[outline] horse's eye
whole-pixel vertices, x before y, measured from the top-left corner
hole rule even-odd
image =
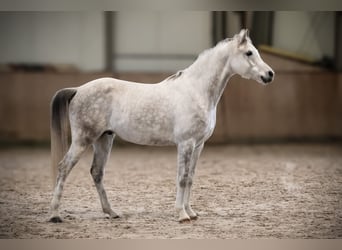
[[[252,51],[248,50],[250,51],[248,51],[244,54],[247,54],[245,55],[249,57],[250,56],[253,54]]]

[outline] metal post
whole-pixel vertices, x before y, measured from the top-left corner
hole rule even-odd
[[[212,27],[212,36],[211,38],[213,47],[215,44],[216,46],[217,40],[217,13],[218,12],[214,11],[211,13],[212,21],[211,23]]]
[[[105,67],[106,71],[111,72],[115,71],[114,70],[113,59],[113,46],[114,48],[113,39],[113,19],[114,13],[111,11],[105,11],[105,61]]]
[[[270,11],[256,11],[255,13],[254,11],[252,26],[251,31],[251,35],[253,38],[253,44],[257,46],[261,44],[268,45],[272,45],[273,35],[273,31],[274,13]]]
[[[217,44],[220,41],[227,37],[227,17],[226,12],[222,11],[213,11],[212,14],[212,44],[213,46]]]
[[[335,69],[340,72],[342,72],[342,45],[341,47],[342,41],[342,13],[341,11],[337,11],[336,13],[335,11],[335,42],[334,46],[335,54]]]

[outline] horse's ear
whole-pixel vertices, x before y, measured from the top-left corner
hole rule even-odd
[[[238,36],[239,38],[239,46],[245,44],[247,41],[248,36],[249,38],[249,33],[248,29],[242,29],[239,34]]]

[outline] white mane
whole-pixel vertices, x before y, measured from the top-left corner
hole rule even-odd
[[[228,42],[233,41],[234,38],[227,38],[217,43],[214,47],[207,49],[200,53],[196,60],[186,69],[190,69],[197,66],[197,65],[207,61],[210,60],[213,55],[214,54],[220,52],[224,46],[226,46]],[[224,56],[228,54],[227,53],[223,53],[220,55]]]
[[[177,72],[164,80],[165,81],[174,80],[186,75],[186,73],[202,72],[203,68],[203,66],[208,66],[208,61],[211,60],[215,61],[215,63],[209,64],[212,67],[217,67],[221,66],[216,64],[219,62],[225,63],[225,61],[219,60],[218,61],[216,57],[218,56],[222,58],[227,58],[228,56],[228,50],[224,51],[222,51],[227,44],[228,43],[234,40],[234,38],[227,38],[219,42],[213,47],[207,49],[203,51],[199,54],[194,62],[186,68],[182,70],[177,71]],[[219,53],[216,55],[215,57],[215,53]]]

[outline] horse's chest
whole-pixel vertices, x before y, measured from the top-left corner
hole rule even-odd
[[[207,120],[207,127],[205,135],[206,138],[204,139],[206,140],[211,136],[214,130],[216,123],[216,111],[217,110],[213,109],[209,112]]]
[[[217,110],[213,109],[208,112],[202,112],[196,113],[193,117],[192,121],[190,122],[191,126],[191,127],[188,128],[192,135],[200,141],[206,141],[212,134],[214,130],[216,123],[216,111]]]

